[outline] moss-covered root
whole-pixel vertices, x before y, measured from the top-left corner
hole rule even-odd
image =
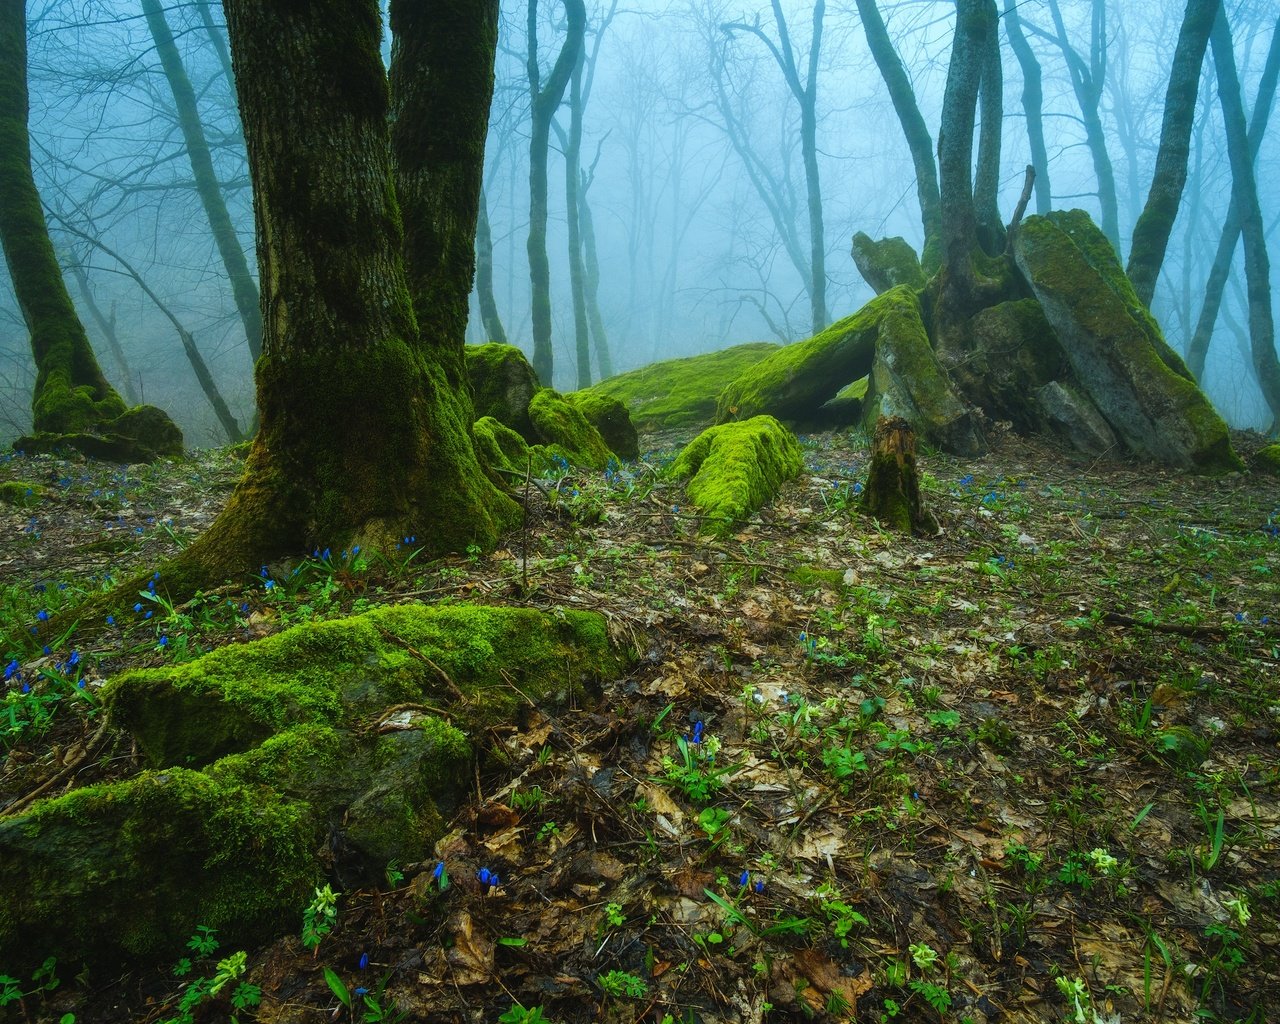
[[[142,405],[127,410],[115,417],[91,424],[84,430],[69,432],[37,432],[14,441],[14,449],[30,454],[51,453],[70,449],[94,460],[122,463],[150,463],[161,457],[182,456],[184,449],[184,439],[181,431],[163,411],[154,406]]]
[[[900,417],[882,417],[876,424],[868,481],[859,506],[860,511],[874,517],[885,527],[906,533],[936,534],[939,527],[932,513],[925,507],[920,491],[915,452],[915,435],[909,423]]]
[[[717,397],[724,387],[751,366],[778,350],[779,346],[766,342],[753,342],[706,354],[659,362],[612,377],[576,394],[580,396],[595,395],[618,399],[627,406],[632,422],[638,431],[644,431],[707,426],[714,422]]]
[[[583,468],[603,470],[617,458],[598,431],[575,406],[562,395],[550,388],[542,388],[532,397],[528,409],[535,433],[544,445],[557,447],[565,452],[572,463]]]
[[[672,476],[689,479],[686,488],[690,502],[705,515],[705,532],[724,533],[775,496],[783,482],[798,475],[803,470],[803,455],[795,436],[771,416],[758,416],[745,421],[725,424],[707,429],[685,447],[671,468]]]
[[[584,389],[564,396],[600,434],[612,452],[626,460],[633,460],[639,457],[638,435],[625,404],[619,399],[598,393],[590,389]]]

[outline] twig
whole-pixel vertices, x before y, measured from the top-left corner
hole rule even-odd
[[[383,637],[401,646],[412,655],[428,665],[439,677],[444,683],[451,694],[461,703],[467,703],[468,699],[442,668],[431,659],[404,640],[380,625],[376,626]]]
[[[57,773],[0,811],[0,818],[16,812],[32,802],[39,796],[70,774],[74,773],[86,760],[100,741],[108,726],[108,722],[105,716],[99,727],[88,741],[81,755]]]
[[[1035,179],[1035,170],[1033,165],[1027,165],[1026,169],[1023,189],[1006,232],[1006,251],[1011,252],[1016,231],[1024,214],[1032,193]]]
[[[1101,622],[1113,625],[1143,628],[1158,632],[1170,633],[1190,637],[1202,637],[1225,636],[1228,631],[1227,627],[1206,625],[1202,626],[1148,621],[1113,612],[1103,614]],[[1280,634],[1280,629],[1262,625],[1254,626],[1242,624],[1236,628],[1264,635]]]

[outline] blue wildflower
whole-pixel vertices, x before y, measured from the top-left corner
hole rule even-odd
[[[6,665],[4,675],[4,680],[7,681],[17,674],[20,668],[19,663],[16,658],[13,659]]]
[[[51,647],[47,644],[43,646],[43,655],[47,656],[51,655]]]
[[[700,720],[695,723],[691,739],[691,742],[696,745],[701,743],[703,738],[704,723]]]
[[[135,613],[140,613],[142,610],[142,606],[140,602],[136,602],[133,608]]]
[[[368,993],[369,989],[366,987],[358,987],[353,990],[353,994],[357,997],[363,997]]]
[[[750,883],[750,874],[748,870],[743,870],[738,880],[739,887],[744,888],[748,887]]]
[[[765,884],[763,879],[757,879],[754,883],[753,890],[758,894],[763,892]]]
[[[168,647],[169,639],[167,635],[159,637],[158,646],[161,647]]]
[[[81,659],[80,653],[76,650],[73,650],[66,663],[68,667],[73,667],[79,663]]]
[[[48,621],[49,617],[48,611],[44,609],[40,609],[37,614],[37,618],[41,621]]]
[[[111,625],[115,624],[114,616],[108,615],[106,618],[106,624]]]
[[[443,874],[445,869],[445,865],[444,861],[439,861],[433,871],[433,880],[439,880]]]
[[[477,877],[483,886],[491,886],[492,884],[493,875],[488,868],[482,868],[477,872]]]
[[[369,964],[369,956],[367,952],[363,952],[360,957],[358,964],[360,970],[366,970]]]

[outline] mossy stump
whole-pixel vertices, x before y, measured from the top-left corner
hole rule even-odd
[[[906,420],[900,417],[881,417],[875,427],[872,455],[868,479],[859,507],[860,511],[875,518],[885,527],[899,531],[925,535],[937,534],[939,528],[936,519],[925,506],[921,495],[916,462],[916,440],[914,431]]]

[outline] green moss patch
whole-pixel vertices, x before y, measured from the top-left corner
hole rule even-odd
[[[21,437],[14,442],[12,447],[27,454],[47,454],[72,450],[94,460],[122,463],[149,463],[163,457],[183,455],[183,434],[166,413],[156,407],[144,405],[126,410],[114,418],[94,424],[91,430],[60,432],[40,431]]]
[[[543,388],[535,394],[529,404],[528,411],[536,435],[544,445],[562,450],[570,462],[580,467],[601,470],[605,469],[616,457],[598,431],[575,405],[553,389]]]
[[[1252,469],[1256,472],[1280,475],[1280,444],[1272,444],[1257,451],[1252,459]]]
[[[899,285],[907,285],[916,290],[923,288],[926,282],[926,278],[914,249],[900,235],[876,241],[860,231],[853,236],[852,249],[853,259],[865,281],[879,294]]]
[[[624,460],[633,460],[639,457],[638,435],[626,406],[621,400],[589,389],[570,393],[564,396],[600,434],[612,452]]]
[[[43,493],[43,488],[40,484],[23,481],[7,481],[0,484],[0,503],[20,507],[30,507],[38,503]]]
[[[471,389],[476,418],[490,417],[515,430],[530,443],[538,441],[528,410],[531,399],[541,386],[536,374],[520,349],[514,346],[495,343],[465,346],[466,370]]]
[[[775,343],[757,342],[739,345],[707,354],[659,362],[612,377],[576,394],[580,396],[598,395],[619,400],[626,405],[635,428],[640,432],[710,425],[715,421],[717,398],[723,388],[750,367],[780,349]]]
[[[689,479],[686,488],[690,502],[707,517],[705,529],[709,532],[726,532],[775,496],[784,481],[795,477],[804,469],[803,455],[795,436],[772,416],[758,416],[748,420],[708,428],[685,447],[671,467],[672,476]]]

